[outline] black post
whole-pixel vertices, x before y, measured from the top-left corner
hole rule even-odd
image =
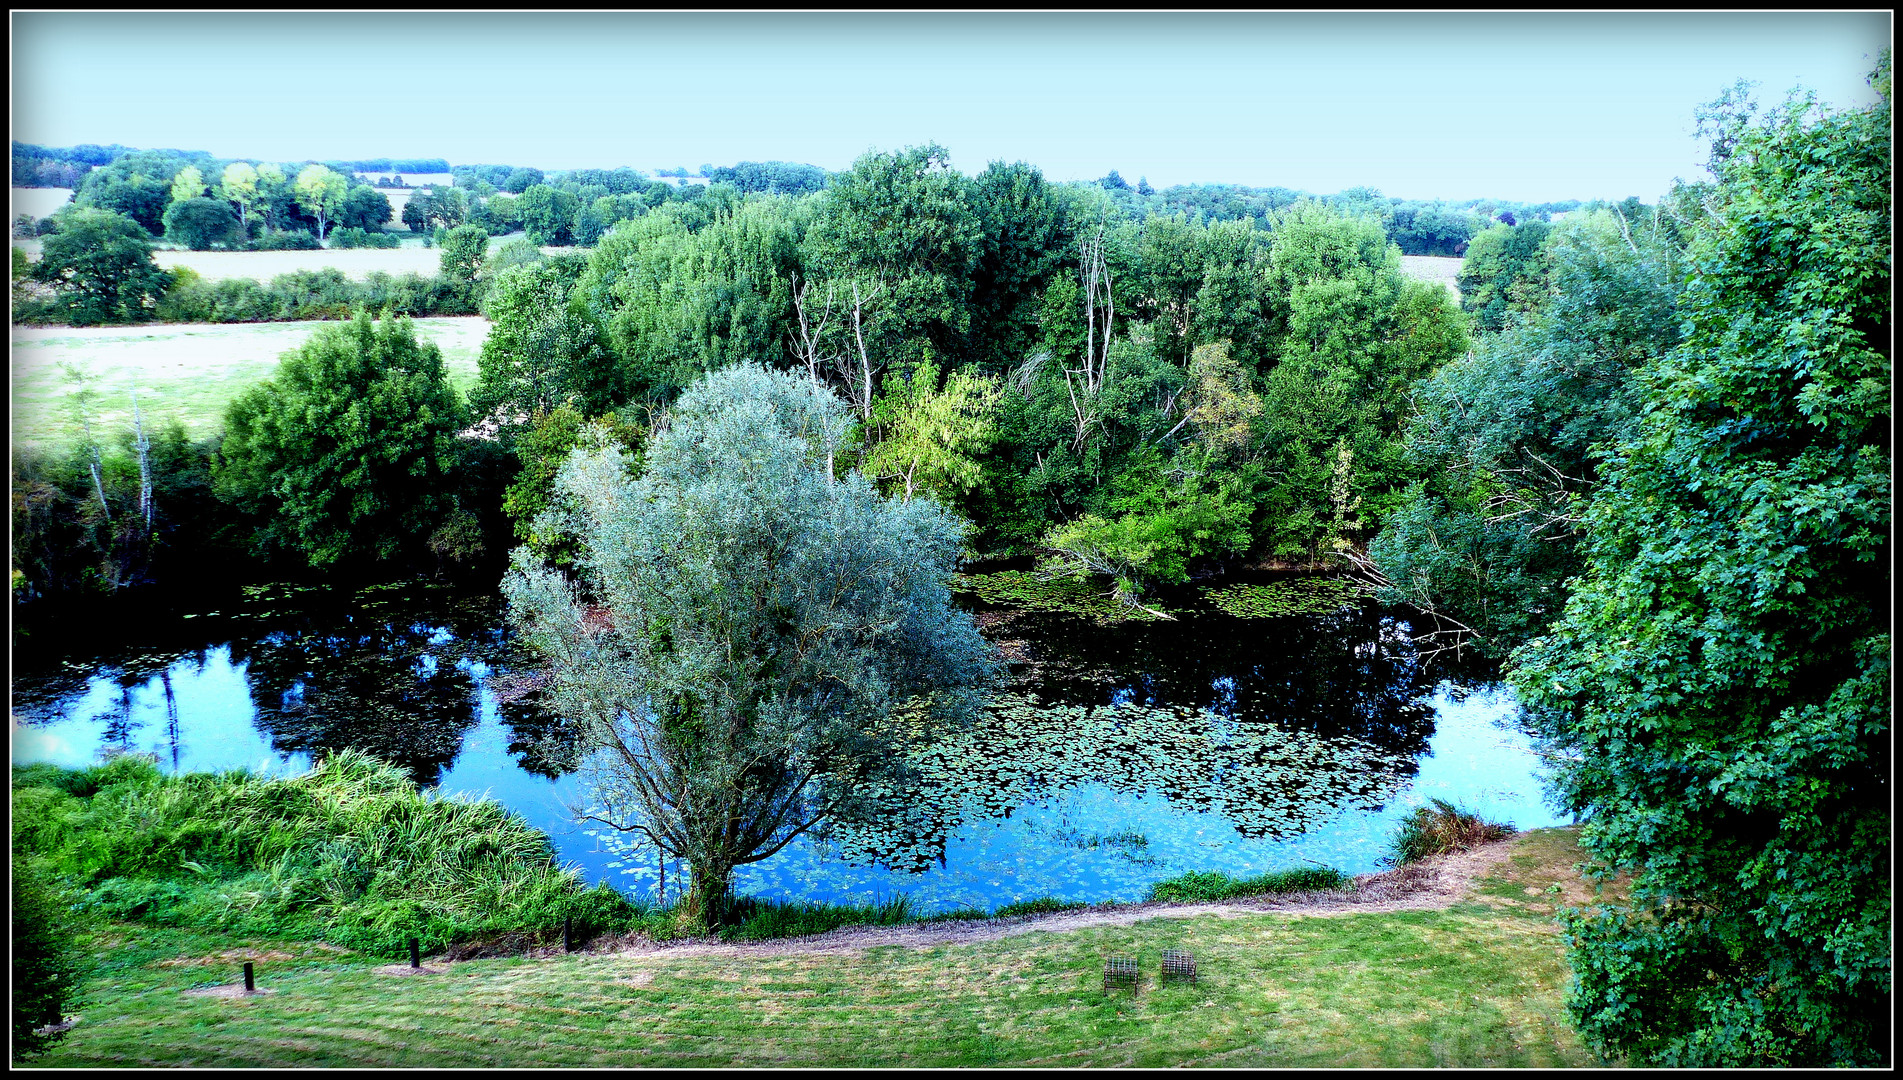
[[[414,969],[420,969],[420,962],[419,943],[417,938],[411,937],[408,941],[410,957],[410,966]]]
[[[571,917],[565,915],[563,925],[563,945],[565,953],[573,951],[572,936],[572,926]]]
[[[243,964],[244,986],[247,993],[254,992],[255,988],[253,962],[246,962]]]

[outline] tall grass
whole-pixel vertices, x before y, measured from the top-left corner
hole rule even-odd
[[[1391,858],[1396,865],[1411,863],[1431,856],[1469,850],[1478,845],[1504,839],[1516,831],[1510,824],[1490,823],[1443,800],[1431,799],[1432,805],[1418,808],[1405,818],[1394,839]]]
[[[584,890],[574,872],[560,868],[548,837],[496,803],[423,793],[399,769],[360,752],[342,750],[302,776],[264,779],[243,771],[165,776],[149,762],[129,755],[90,769],[71,771],[42,766],[15,769],[13,779],[14,853],[41,857],[50,870],[84,889],[89,907],[110,918],[315,938],[376,954],[400,955],[413,935],[431,949],[490,932],[557,932],[566,916],[583,934],[627,930],[649,915],[606,886]]]
[[[1348,884],[1348,878],[1341,870],[1317,866],[1272,872],[1249,878],[1232,878],[1221,872],[1190,872],[1153,885],[1150,894],[1151,900],[1181,902],[1208,902],[1252,896],[1338,889]]]

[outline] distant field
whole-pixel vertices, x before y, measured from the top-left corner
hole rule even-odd
[[[1460,257],[1409,256],[1403,255],[1401,259],[1401,269],[1405,275],[1416,280],[1441,282],[1459,299],[1459,291],[1455,280],[1463,261]]]
[[[229,252],[208,251],[158,250],[153,255],[160,268],[190,267],[207,281],[248,278],[264,283],[281,274],[334,267],[351,280],[365,280],[373,271],[394,275],[413,272],[429,276],[440,272],[441,250],[422,247],[422,237],[402,233],[404,246],[394,249],[325,249],[305,251]],[[41,240],[15,240],[11,243],[35,259],[41,254]],[[524,237],[518,232],[490,239],[489,249],[492,254],[507,242]],[[546,247],[540,250],[551,255],[582,250],[566,247]]]
[[[9,222],[22,213],[29,214],[36,219],[48,216],[71,199],[73,189],[59,188],[16,188],[11,188]]]
[[[451,186],[454,179],[451,173],[409,173],[363,172],[357,174],[373,185],[380,179],[396,176],[401,176],[406,183],[414,188],[434,185]]]
[[[394,275],[406,273],[433,275],[440,270],[441,251],[421,247],[420,243],[393,249],[331,249],[307,251],[218,252],[157,251],[154,257],[161,268],[190,267],[206,280],[249,278],[265,282],[280,274],[333,267],[352,280],[365,280],[373,271]]]
[[[131,423],[130,389],[137,388],[141,410],[150,422],[177,416],[195,438],[217,432],[225,405],[245,388],[271,375],[282,353],[300,346],[320,322],[284,322],[240,325],[168,324],[113,328],[13,327],[11,349],[12,403],[9,428],[14,442],[45,445],[73,439],[79,430],[64,406],[71,389],[60,366],[67,361],[100,375],[94,430],[112,438]],[[440,346],[453,384],[465,393],[475,381],[479,351],[490,326],[486,319],[471,317],[415,319],[420,334]]]

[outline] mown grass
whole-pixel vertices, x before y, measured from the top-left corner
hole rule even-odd
[[[1566,1022],[1562,995],[1568,974],[1552,917],[1517,900],[1479,900],[1442,911],[1325,916],[1161,917],[1135,923],[928,948],[879,947],[856,952],[693,955],[666,952],[485,959],[450,965],[445,974],[402,978],[377,973],[371,959],[272,940],[118,926],[99,952],[110,966],[87,983],[81,1022],[39,1064],[57,1067],[741,1067],[930,1066],[1574,1067],[1596,1064]],[[1581,858],[1568,830],[1543,830],[1514,840],[1534,865],[1505,862],[1502,872],[1581,887],[1569,864]],[[244,1000],[186,996],[193,986],[237,982],[241,950],[281,958],[256,960],[259,984],[278,993]],[[1102,959],[1113,951],[1138,957],[1143,975],[1137,995],[1101,990]],[[1158,986],[1161,951],[1190,949],[1200,961],[1196,985]]]
[[[73,389],[62,368],[67,362],[99,377],[92,421],[94,433],[108,443],[132,424],[132,389],[149,429],[176,417],[194,439],[222,431],[224,409],[235,396],[273,374],[283,353],[301,346],[322,322],[248,324],[159,324],[118,328],[13,327],[11,349],[12,406],[9,427],[15,444],[66,445],[79,438],[80,427],[67,406]],[[414,319],[419,336],[440,346],[452,385],[465,394],[475,382],[480,351],[489,323],[478,317]]]

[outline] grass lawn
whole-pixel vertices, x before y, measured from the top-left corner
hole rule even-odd
[[[699,955],[687,950],[437,963],[444,973],[400,978],[375,970],[386,961],[337,952],[330,947],[119,925],[100,938],[101,969],[84,985],[78,1024],[37,1065],[65,1067],[203,1066],[288,1067],[946,1066],[951,1065],[1109,1066],[1564,1067],[1597,1064],[1567,1023],[1562,1000],[1568,973],[1553,918],[1554,904],[1587,896],[1570,865],[1582,859],[1570,830],[1543,830],[1515,839],[1514,855],[1449,910],[1304,916],[1279,913],[1178,917],[921,949],[895,946],[827,953],[797,951]],[[1101,990],[1102,957],[1113,951],[1137,956],[1144,974],[1138,995]],[[1199,957],[1200,983],[1159,988],[1156,974],[1164,948],[1188,948]],[[267,997],[225,998],[186,995],[188,989],[236,982],[248,949]]]
[[[319,321],[246,324],[165,324],[110,328],[12,327],[10,433],[14,442],[47,445],[77,438],[79,430],[64,404],[71,389],[60,366],[68,361],[99,375],[94,431],[107,441],[132,422],[130,390],[136,386],[140,407],[150,423],[177,416],[195,438],[219,431],[225,404],[252,384],[271,376],[281,355],[306,341]],[[478,356],[490,324],[480,317],[415,319],[420,334],[440,346],[453,384],[464,393],[475,383]]]

